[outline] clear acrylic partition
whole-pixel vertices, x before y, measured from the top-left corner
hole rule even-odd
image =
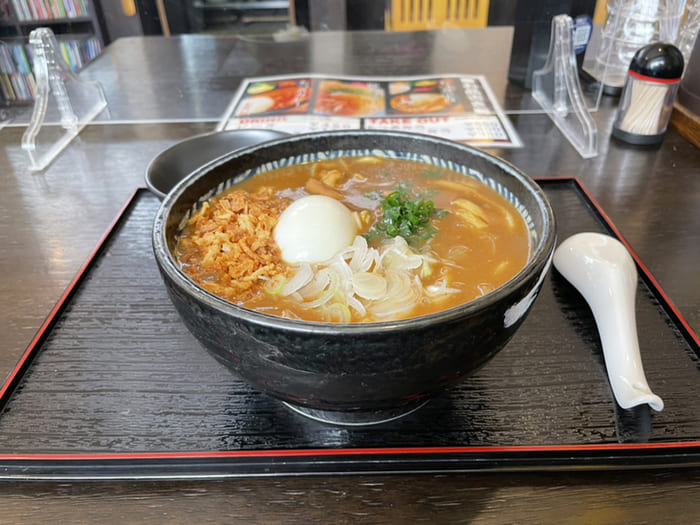
[[[598,151],[598,130],[583,97],[575,56],[573,37],[573,21],[568,15],[559,15],[553,18],[549,53],[544,67],[534,72],[532,96],[549,116],[562,133],[583,158],[590,158],[596,156]]]
[[[36,84],[36,94],[30,122],[22,138],[22,149],[28,154],[30,171],[37,171],[46,168],[84,127],[106,108],[106,102],[100,83],[83,80],[71,69],[62,56],[53,33],[49,28],[37,28],[30,33],[29,43],[33,60],[33,68]]]
[[[49,96],[38,97],[36,106],[14,109],[8,126],[29,126],[26,145],[33,158],[33,166],[42,165],[42,146],[50,146],[48,154],[54,154],[90,119],[98,123],[165,122],[207,122],[215,129],[222,122],[240,85],[249,78],[281,74],[376,75],[385,71],[381,60],[375,61],[363,55],[367,34],[355,31],[289,31],[289,35],[247,36],[187,34],[175,37],[172,44],[154,39],[118,39],[103,51],[102,55],[75,74],[61,60],[51,37],[34,36],[39,54],[36,77],[45,78]],[[553,20],[549,59],[537,75],[538,83],[534,92],[508,81],[511,28],[499,27],[488,28],[504,43],[495,49],[485,47],[478,30],[461,33],[456,29],[373,36],[378,45],[385,40],[402,51],[392,63],[392,71],[425,75],[458,74],[483,75],[505,115],[548,114],[568,140],[586,157],[595,155],[596,132],[589,114],[598,110],[605,90],[615,85],[614,75],[620,75],[613,65],[621,49],[614,35],[619,35],[627,16],[625,9],[611,9],[603,27],[595,26],[582,66],[576,66],[571,44],[572,37],[568,17]],[[683,31],[678,16],[661,17],[654,11],[652,26],[659,35]],[[642,3],[676,13],[681,0],[656,0]],[[35,137],[32,151],[31,134],[50,132],[63,133],[45,141]],[[640,3],[621,0],[609,0],[611,7]],[[96,110],[107,100],[109,112]],[[428,52],[424,61],[410,58]],[[61,97],[61,86],[65,87],[68,97]],[[68,106],[59,104],[58,100],[71,100]],[[697,6],[697,0],[689,0],[688,6]],[[581,68],[587,80],[580,83]],[[642,27],[649,21],[640,21],[636,27]],[[472,60],[470,56],[487,58]]]
[[[484,147],[522,147],[522,142],[513,131],[507,115],[524,114],[548,114],[564,136],[584,158],[597,156],[597,127],[590,113],[597,110],[601,98],[602,84],[598,83],[584,91],[580,82],[574,42],[574,23],[569,15],[558,15],[552,20],[547,59],[541,70],[533,71],[533,90],[526,89],[517,82],[511,85],[508,81],[508,62],[498,72],[485,65],[488,70],[485,74],[439,75],[426,75],[426,84],[438,77],[447,85],[455,80],[455,101],[463,88],[467,101],[462,109],[451,114],[449,108],[443,112],[449,122],[419,123],[421,119],[403,118],[396,114],[394,103],[401,97],[426,97],[432,95],[416,94],[410,86],[422,82],[421,77],[393,76],[295,75],[246,79],[219,122],[217,129],[239,129],[271,125],[282,131],[294,133],[317,129],[349,129],[343,126],[361,126],[370,129],[398,129],[438,135]],[[306,88],[310,91],[317,91],[315,102],[317,110],[321,99],[332,96],[324,91],[323,84],[334,85],[325,89],[340,91],[364,90],[364,97],[373,99],[385,96],[390,100],[380,104],[384,111],[355,119],[364,123],[348,123],[348,119],[333,119],[324,108],[320,110],[321,116],[310,115],[307,110],[280,119],[266,118],[267,104],[274,104],[274,99],[265,93],[278,91],[283,83],[294,84],[295,89]],[[473,48],[473,53],[478,54],[481,50]],[[420,115],[402,115],[414,118]],[[475,131],[471,135],[466,129]]]

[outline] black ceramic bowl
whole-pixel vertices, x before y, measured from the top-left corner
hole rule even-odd
[[[254,387],[280,399],[298,411],[318,419],[347,424],[365,424],[391,419],[411,411],[431,397],[460,381],[486,363],[507,343],[524,319],[538,293],[551,261],[556,235],[553,212],[543,192],[530,178],[503,160],[458,143],[427,136],[395,132],[345,131],[293,136],[236,151],[202,167],[180,183],[164,198],[153,225],[154,253],[170,297],[187,327],[215,358]],[[311,161],[320,153],[326,156],[371,154],[394,155],[447,166],[468,176],[480,178],[515,204],[526,220],[532,237],[532,253],[528,263],[514,278],[489,294],[461,306],[435,314],[400,321],[365,324],[331,324],[284,319],[241,308],[212,295],[190,280],[177,266],[172,252],[179,225],[197,204],[238,181],[285,164]]]
[[[185,139],[167,148],[157,155],[149,164],[146,170],[145,180],[148,188],[160,198],[164,197],[178,182],[197,169],[209,162],[223,155],[245,147],[250,146],[288,135],[282,132],[264,129],[235,129],[229,130],[208,132]]]

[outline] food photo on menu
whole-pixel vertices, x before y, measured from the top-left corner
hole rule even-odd
[[[493,94],[485,78],[479,76],[449,75],[414,77],[386,77],[322,76],[311,73],[297,76],[247,78],[233,97],[221,121],[221,129],[265,128],[294,134],[325,130],[355,129],[402,130],[438,136],[477,146],[520,147],[521,141]]]
[[[459,91],[454,79],[425,79],[405,81],[389,82],[388,87],[390,98],[389,106],[391,114],[412,114],[463,113],[468,111],[465,101],[459,95]]]
[[[451,113],[456,114],[468,111],[470,106],[461,94],[455,79],[441,78],[386,82],[339,79],[320,79],[301,78],[273,81],[252,82],[246,89],[235,112],[236,116],[242,117],[254,115],[297,114],[307,113],[333,116],[366,117],[389,115],[418,115]]]
[[[312,81],[308,78],[298,78],[296,79],[282,79],[275,81],[267,81],[255,82],[248,85],[235,112],[235,116],[246,116],[264,114],[300,114],[307,113],[312,92]]]
[[[313,110],[316,114],[359,117],[384,115],[385,110],[385,93],[381,84],[377,82],[353,81],[329,79],[318,81],[316,95]]]

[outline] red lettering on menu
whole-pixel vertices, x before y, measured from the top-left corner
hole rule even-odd
[[[288,120],[283,115],[279,117],[274,117],[252,118],[244,118],[240,119],[240,123],[244,125],[249,124],[257,124],[273,122],[278,122]]]
[[[369,118],[369,125],[392,126],[406,124],[410,124],[412,121],[412,119],[406,118]]]
[[[420,124],[429,124],[444,123],[448,122],[448,118],[446,117],[422,117],[416,120]]]

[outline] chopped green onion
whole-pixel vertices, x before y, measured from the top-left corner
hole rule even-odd
[[[344,304],[336,302],[326,307],[326,314],[331,322],[343,323],[347,323],[351,322],[352,317],[349,308]]]
[[[279,293],[283,288],[286,282],[286,277],[282,274],[277,274],[272,277],[265,282],[263,286],[263,290],[267,293],[271,295],[275,295]]]
[[[443,218],[448,212],[436,209],[432,201],[420,200],[413,200],[406,190],[401,187],[385,197],[381,204],[383,213],[380,219],[368,234],[369,239],[380,237],[393,237],[400,236],[413,245],[422,243],[434,235],[438,231],[429,223],[432,218]]]

